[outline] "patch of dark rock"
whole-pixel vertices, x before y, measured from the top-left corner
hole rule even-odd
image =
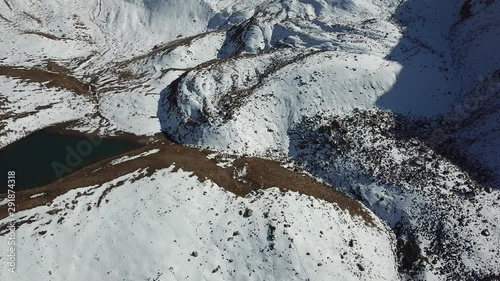
[[[212,273],[216,273],[217,272],[221,269],[220,265],[218,265],[213,271],[212,269]]]
[[[243,217],[246,218],[250,217],[251,215],[252,217],[253,211],[253,210],[249,208],[246,208],[244,214],[243,212]]]
[[[275,239],[275,235],[276,227],[272,225],[269,225],[268,227],[267,236],[267,240],[270,241],[274,241]]]
[[[463,21],[471,17],[472,15],[472,5],[471,0],[466,0],[462,6],[460,10],[460,17],[461,21]]]

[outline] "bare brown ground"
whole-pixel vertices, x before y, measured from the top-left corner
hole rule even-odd
[[[22,32],[24,34],[28,34],[37,35],[48,39],[55,40],[61,40],[64,38],[60,38],[52,34],[47,33],[38,31],[27,30]]]
[[[320,183],[308,176],[301,174],[297,174],[283,167],[277,162],[255,158],[241,158],[236,160],[233,167],[223,168],[217,165],[217,160],[207,158],[209,152],[175,144],[169,141],[160,134],[156,136],[158,141],[133,151],[114,157],[114,159],[127,155],[135,155],[156,148],[161,150],[157,153],[114,165],[109,164],[112,159],[102,161],[87,167],[45,186],[18,192],[16,194],[16,208],[17,212],[50,203],[56,197],[76,188],[103,184],[119,177],[140,169],[147,169],[147,176],[160,169],[173,166],[177,169],[181,168],[185,171],[190,171],[202,181],[208,179],[229,191],[239,196],[245,196],[256,190],[277,187],[284,190],[289,190],[312,196],[329,202],[336,203],[341,209],[346,210],[351,214],[362,217],[367,225],[374,226],[372,217],[360,203],[328,186]],[[235,177],[237,169],[241,169],[243,166],[247,166],[247,174],[244,179]],[[115,185],[104,192],[98,201],[102,201],[108,193],[120,186]],[[0,219],[5,218],[7,213],[7,208],[4,204],[0,209]],[[45,192],[44,196],[33,198],[31,196]],[[7,194],[1,194],[0,198],[4,198]]]
[[[46,83],[45,85],[48,87],[53,87],[65,89],[72,91],[78,94],[85,95],[90,95],[93,90],[92,86],[83,82],[76,78],[64,72],[53,71],[49,71],[41,69],[34,69],[18,68],[11,66],[0,65],[0,75],[15,78],[21,79],[28,82],[41,83]]]
[[[143,59],[147,59],[157,54],[166,52],[180,46],[185,45],[190,45],[193,40],[201,38],[213,33],[221,33],[227,30],[216,30],[214,31],[210,31],[205,33],[201,33],[196,35],[178,39],[164,44],[159,45],[150,51],[146,53],[132,58],[119,63],[118,62],[118,66],[125,66],[129,64]]]
[[[349,211],[351,215],[356,215],[360,216],[369,224],[373,225],[373,220],[371,215],[367,212],[365,207],[358,202],[335,189],[319,182],[307,175],[296,173],[280,166],[278,162],[257,158],[240,158],[233,163],[235,167],[247,167],[247,171],[245,179],[249,182],[253,190],[262,188],[277,187],[281,189],[293,191],[312,196],[332,203],[336,203],[341,209]]]
[[[52,40],[63,40],[66,38],[61,38],[56,36],[53,34],[48,33],[39,31],[30,30],[26,30],[21,33],[25,34],[29,34],[36,35]]]
[[[68,69],[62,66],[51,60],[48,60],[47,63],[46,67],[48,71],[55,72],[63,74],[68,74],[72,72]]]

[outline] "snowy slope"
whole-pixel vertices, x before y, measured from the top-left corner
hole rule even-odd
[[[0,76],[1,91],[0,102],[0,115],[4,121],[0,125],[1,130],[0,137],[0,147],[12,142],[23,137],[28,133],[53,124],[86,117],[84,116],[94,108],[87,98],[76,95],[69,91],[55,89],[42,87],[35,85],[27,85],[19,81],[13,79]]]
[[[500,23],[498,15],[500,8],[498,1],[470,1],[465,1],[460,8],[461,14],[460,20],[452,28],[450,34],[452,48],[454,56],[454,65],[459,71],[464,92],[470,92],[489,76],[500,69],[497,45],[500,45],[500,31],[498,27]]]
[[[294,149],[288,154],[314,175],[358,198],[394,229],[398,238],[400,269],[411,280],[415,279],[446,280],[452,279],[479,280],[500,274],[500,253],[498,249],[500,233],[498,215],[500,208],[498,201],[500,192],[485,185],[481,174],[476,173],[477,166],[464,166],[451,155],[443,152],[438,144],[433,143],[429,130],[442,125],[429,122],[420,122],[383,111],[361,111],[349,116],[319,117],[303,121],[291,134]],[[445,140],[447,135],[441,135]]]
[[[456,65],[460,71],[463,93],[463,99],[454,105],[445,119],[456,131],[457,145],[471,158],[490,169],[496,187],[500,182],[500,168],[498,158],[500,154],[500,131],[498,126],[500,118],[500,60],[497,47],[500,43],[500,20],[497,16],[500,12],[500,3],[493,1],[471,1],[463,3],[462,10],[471,12],[465,14],[463,21],[456,25],[452,31],[453,45]]]
[[[181,170],[174,172],[173,167],[156,172],[146,178],[142,169],[102,185],[77,189],[55,199],[51,204],[19,213],[18,218],[32,218],[33,222],[21,225],[17,230],[19,267],[16,280],[32,280],[33,276],[45,280],[290,280],[398,280],[393,249],[393,237],[379,219],[375,221],[376,227],[367,226],[365,222],[332,204],[296,193],[269,189],[241,199],[209,181],[200,182],[196,176]],[[6,263],[1,263],[0,271],[1,280],[9,280]],[[249,208],[254,212],[248,217],[241,215]],[[7,235],[2,235],[0,242],[6,243]],[[110,193],[105,191],[114,186]]]
[[[78,129],[92,132],[97,130],[104,134],[114,134],[120,130],[139,134],[152,134],[158,132],[160,127],[156,118],[158,94],[169,82],[180,74],[175,72],[167,73],[169,69],[193,67],[200,63],[217,57],[217,53],[224,40],[224,30],[228,24],[237,24],[251,16],[259,1],[253,1],[235,6],[236,1],[138,1],[39,1],[7,0],[0,2],[0,65],[9,68],[29,70],[28,76],[38,75],[37,70],[54,71],[46,66],[49,60],[66,69],[69,75],[92,86],[92,110],[82,109],[89,115],[67,114],[80,122]],[[5,125],[10,131],[23,126],[12,116]],[[37,85],[18,84],[13,89],[29,93],[29,88]],[[1,96],[10,96],[11,89],[7,87],[1,91]],[[0,74],[23,80],[30,78],[13,76],[2,70]],[[51,120],[51,124],[62,122],[68,118],[60,118]],[[39,124],[37,130],[48,124]],[[9,142],[18,139],[12,135]],[[211,32],[220,27],[221,32]],[[36,93],[30,93],[36,101]],[[27,113],[27,109],[17,114]],[[208,53],[207,47],[213,50]]]
[[[449,111],[444,117],[442,121],[449,129],[447,133],[453,142],[448,141],[450,147],[456,150],[460,150],[463,154],[467,156],[467,161],[472,165],[477,165],[483,168],[482,178],[493,187],[497,186],[500,182],[500,165],[498,159],[500,152],[500,131],[498,126],[500,119],[500,72],[497,71],[482,79],[478,86],[468,94],[464,95],[460,103],[455,103]],[[437,136],[447,135],[439,131]],[[446,137],[440,142],[447,142]]]
[[[202,1],[188,0],[181,3],[172,0],[130,1],[115,0],[111,1],[103,1],[97,0],[88,2],[67,0],[63,1],[45,1],[7,0],[0,3],[2,11],[0,21],[3,27],[2,32],[17,36],[9,40],[3,39],[2,43],[12,48],[5,48],[6,63],[13,64],[26,63],[32,60],[40,59],[45,55],[52,58],[69,59],[96,53],[100,56],[93,63],[104,64],[116,59],[129,58],[152,49],[155,45],[172,41],[177,38],[184,38],[208,31],[210,19],[230,8],[236,1],[214,1],[208,0]],[[31,34],[27,32],[36,32],[39,34]],[[26,44],[30,42],[35,44]]]
[[[406,278],[434,280],[494,278],[500,274],[498,246],[498,222],[495,216],[500,210],[495,202],[498,198],[498,111],[498,68],[500,57],[493,49],[498,36],[498,3],[472,2],[472,16],[464,19],[463,3],[427,1],[404,1],[395,10],[371,10],[366,14],[357,9],[334,9],[342,14],[337,18],[328,18],[330,29],[320,20],[329,7],[319,0],[309,14],[305,5],[301,13],[293,13],[301,4],[279,3],[288,8],[267,18],[265,12],[241,27],[245,40],[234,40],[235,52],[252,53],[229,60],[205,64],[186,73],[163,91],[159,109],[163,130],[180,142],[234,152],[291,158],[314,175],[362,200],[379,216],[391,225],[398,236],[399,268]],[[348,22],[348,36],[341,35],[342,25],[350,13],[366,17],[364,33],[356,34],[356,23]],[[392,35],[375,37],[377,29]],[[365,111],[374,107],[390,111]],[[262,36],[257,32],[254,26],[259,26]],[[274,41],[266,33],[278,37]],[[334,129],[334,136],[327,136]]]
[[[351,230],[337,220],[333,239],[357,236],[374,259],[362,260],[380,269],[360,272],[354,261],[325,263],[312,253],[307,267],[302,255],[290,257],[297,274],[288,278],[317,280],[337,272],[346,279],[487,280],[500,276],[498,184],[500,180],[500,129],[499,26],[500,2],[488,0],[443,1],[421,0],[304,0],[236,1],[112,0],[106,1],[48,0],[44,1],[0,0],[0,148],[39,128],[74,119],[73,129],[109,136],[123,132],[149,136],[161,130],[179,143],[231,153],[257,155],[295,163],[293,169],[302,169],[358,199],[390,226],[395,238],[387,233],[374,234],[381,243],[376,252],[359,230],[372,233],[338,212],[327,219],[344,218]],[[192,214],[187,221],[169,220],[186,228],[182,233],[154,225],[147,226],[159,244],[169,246],[173,238],[187,245],[199,238],[186,230],[196,229],[221,254],[230,244],[210,238],[212,234],[197,224],[199,215],[204,223],[233,219],[248,233],[254,229],[232,211],[225,216],[193,211],[212,203],[214,210],[226,204],[235,210],[246,203],[260,211],[278,191],[268,191],[250,198],[232,200],[217,187],[168,170],[157,174],[126,183],[110,202],[88,212],[106,212],[71,228],[67,221],[81,219],[87,214],[80,202],[61,224],[51,223],[55,236],[34,236],[44,243],[56,243],[52,238],[80,237],[107,246],[109,235],[96,237],[74,231],[98,228],[112,220],[128,232],[146,235],[128,219],[138,206],[112,202],[133,200],[139,185],[144,199],[159,202],[146,212],[135,213],[146,221],[164,219],[155,213],[161,207],[175,205],[180,214]],[[276,269],[259,261],[267,258],[280,270],[289,267],[272,255],[247,250],[269,245],[260,230],[259,235],[241,242],[254,267],[222,259],[199,268],[195,279],[221,277],[240,280],[225,269],[232,269],[258,281],[255,268],[279,280]],[[296,201],[273,202],[276,209],[290,211],[301,238],[319,242],[313,233],[325,220],[325,211],[307,207],[306,198],[289,193]],[[184,279],[189,267],[156,263],[158,268],[129,272],[127,263],[118,274],[132,278],[155,279],[157,269],[167,279]],[[197,190],[199,186],[221,196],[205,202]],[[390,255],[391,243],[395,243],[399,276],[395,276]],[[176,178],[178,185],[168,185],[166,191],[160,188],[158,178]],[[86,259],[98,275],[108,272],[96,260]],[[27,232],[51,218],[44,214],[37,223],[19,228]],[[66,253],[52,244],[47,244],[55,258]],[[185,193],[172,193],[176,186],[194,187]],[[327,249],[338,257],[338,243],[331,243]],[[141,235],[140,245],[159,255],[157,247],[149,248]],[[297,215],[306,209],[313,218],[307,221]],[[151,196],[158,186],[166,198]],[[37,258],[40,252],[25,253],[25,259]],[[267,221],[260,217],[254,224],[263,228]],[[44,265],[43,272],[31,272],[45,276],[51,265]],[[70,193],[57,200],[71,200],[76,194]],[[182,252],[183,262],[190,258],[189,251]],[[96,201],[92,196],[81,198],[86,203]],[[48,206],[26,212],[42,213]],[[54,86],[51,74],[62,80]],[[66,276],[81,270],[75,266]],[[174,196],[188,204],[180,206]],[[171,255],[182,254],[176,249]]]
[[[229,148],[240,153],[264,153],[270,150],[287,152],[287,131],[303,117],[319,114],[348,114],[354,109],[385,108],[397,113],[415,116],[435,116],[447,110],[459,91],[456,75],[442,70],[449,67],[451,56],[446,39],[442,39],[429,48],[421,47],[426,43],[413,39],[428,30],[403,29],[400,25],[405,22],[393,20],[393,13],[403,18],[404,10],[391,1],[354,3],[349,1],[342,1],[338,3],[289,1],[271,3],[249,20],[230,30],[231,39],[222,46],[236,54],[243,51],[249,54],[201,65],[186,73],[163,91],[159,114],[163,129],[181,142],[221,149]],[[449,60],[445,61],[442,56],[448,56]]]

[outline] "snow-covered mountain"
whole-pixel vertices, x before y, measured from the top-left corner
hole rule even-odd
[[[225,154],[264,157],[287,164],[288,169],[301,171],[363,203],[376,218],[376,227],[367,227],[320,196],[315,199],[294,193],[293,183],[284,194],[274,188],[235,199],[228,185],[187,176],[195,170],[177,171],[169,164],[145,174],[139,167],[117,179],[110,178],[58,196],[51,204],[21,211],[20,218],[36,217],[36,222],[18,227],[23,244],[41,244],[51,251],[45,256],[41,247],[20,250],[21,257],[32,266],[23,280],[42,275],[48,280],[98,279],[195,280],[326,280],[493,280],[500,278],[500,189],[500,54],[500,2],[493,0],[440,1],[422,0],[267,0],[247,1],[225,0],[91,0],[0,1],[0,148],[39,129],[72,120],[71,129],[106,136],[127,133],[151,136],[161,131],[180,144]],[[124,183],[110,194],[110,203],[87,211],[87,206],[94,206],[107,188],[117,182]],[[68,249],[83,238],[100,254]],[[55,223],[51,210],[69,202],[61,223]],[[356,257],[346,261],[342,243],[352,240],[360,243],[346,254]],[[236,213],[246,205],[257,213],[250,221]],[[269,250],[269,224],[274,232],[283,234]],[[73,258],[72,266],[56,269],[54,265]],[[287,249],[292,232],[301,244]],[[138,259],[141,252],[150,253],[150,264]],[[283,228],[269,222],[285,220],[292,226]],[[119,265],[118,256],[134,257]],[[79,193],[91,190],[91,195],[80,198]],[[268,218],[262,216],[266,209],[273,209]],[[321,227],[332,226],[327,234]],[[69,239],[68,245],[58,242]]]
[[[181,168],[177,164],[151,173],[146,169],[139,169],[103,184],[74,189],[58,197],[49,204],[22,212],[17,233],[19,264],[16,280],[32,280],[34,276],[43,280],[82,280],[95,279],[118,280],[307,280],[397,280],[398,276],[394,253],[394,237],[385,224],[364,208],[368,217],[355,216],[341,204],[335,204],[291,191],[281,191],[275,188],[254,192],[245,197],[239,197],[227,191],[211,180],[204,180]],[[114,160],[108,169],[140,160],[147,162],[164,151],[155,150],[129,157]],[[1,263],[0,277],[9,278],[5,263]],[[32,195],[34,199],[50,195],[51,188],[44,192]],[[240,179],[252,180],[240,171]],[[89,173],[88,178],[98,177]]]

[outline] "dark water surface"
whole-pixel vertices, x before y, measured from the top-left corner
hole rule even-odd
[[[0,180],[2,183],[0,186],[0,193],[7,193],[7,172],[13,170],[16,174],[15,178],[16,182],[15,190],[27,189],[45,185],[86,166],[102,160],[134,149],[140,147],[139,143],[123,137],[99,138],[78,133],[60,133],[47,130],[41,130],[7,146],[0,150]]]

